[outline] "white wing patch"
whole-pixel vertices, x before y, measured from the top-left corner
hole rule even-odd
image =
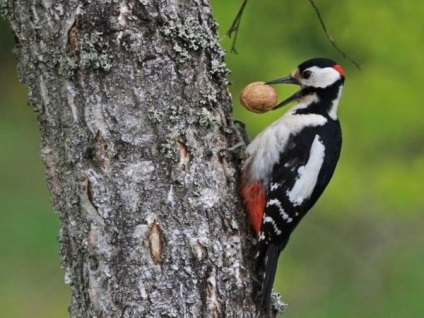
[[[299,167],[298,172],[299,175],[292,189],[286,192],[287,196],[294,206],[298,206],[302,204],[304,200],[310,197],[316,185],[319,173],[321,169],[324,160],[325,154],[325,147],[318,135],[316,135],[311,147],[310,151],[310,155],[307,163],[303,166]]]

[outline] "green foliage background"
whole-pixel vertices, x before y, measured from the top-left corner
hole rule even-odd
[[[331,33],[341,47],[363,65],[361,72],[336,52],[326,38],[308,1],[249,1],[242,20],[237,49],[239,54],[228,54],[226,59],[231,75],[235,118],[246,122],[251,138],[286,110],[258,116],[245,110],[238,103],[238,93],[248,82],[273,79],[286,75],[303,60],[319,56],[331,57],[343,65],[347,78],[339,114],[344,134],[344,147],[336,174],[321,200],[298,228],[281,258],[275,286],[289,306],[285,317],[295,318],[362,317],[422,317],[424,288],[424,220],[421,213],[424,209],[423,183],[424,179],[424,101],[422,87],[424,80],[424,2],[416,1],[374,0],[342,1],[316,0]],[[57,240],[58,220],[51,207],[44,179],[44,171],[39,154],[39,135],[34,112],[27,105],[27,90],[18,83],[15,59],[12,54],[13,37],[5,22],[0,20],[0,272],[0,317],[68,317],[67,307],[70,296],[60,269]],[[222,36],[231,23],[242,1],[211,1]],[[279,87],[280,100],[294,91],[294,87]],[[222,39],[222,46],[229,51],[231,40]]]

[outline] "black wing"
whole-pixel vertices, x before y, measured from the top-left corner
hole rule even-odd
[[[279,164],[274,167],[267,191],[267,201],[264,214],[259,241],[265,236],[266,241],[286,241],[299,220],[299,207],[295,207],[289,198],[288,193],[293,187],[296,181],[299,177],[299,169],[307,164],[310,154],[310,149],[316,134],[309,133],[305,132],[291,137],[286,145],[284,152],[280,154]],[[266,246],[268,242],[263,242]]]
[[[260,255],[264,253],[268,242],[278,242],[281,250],[285,247],[290,235],[302,218],[316,202],[328,184],[334,172],[341,151],[341,133],[339,121],[330,121],[325,126],[315,127],[306,127],[299,133],[290,137],[284,150],[280,155],[279,163],[273,169],[267,192],[267,199],[258,245]],[[301,182],[296,185],[296,181],[304,174],[309,173],[313,181],[304,186]],[[308,194],[299,200],[292,196],[295,186]]]

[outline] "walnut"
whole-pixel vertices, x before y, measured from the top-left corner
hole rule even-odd
[[[247,109],[253,112],[258,113],[264,113],[268,111],[273,109],[277,103],[278,99],[277,93],[275,89],[270,86],[265,84],[265,82],[253,82],[246,86],[242,91],[240,95],[240,101],[243,106]]]

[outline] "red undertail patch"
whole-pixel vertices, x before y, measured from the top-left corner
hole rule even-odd
[[[244,207],[246,213],[248,217],[250,223],[256,235],[259,236],[260,228],[261,230],[262,219],[265,207],[266,199],[266,195],[263,187],[260,182],[256,182],[252,183],[242,182],[241,190],[241,194]],[[244,182],[246,178],[243,177],[242,179]]]

